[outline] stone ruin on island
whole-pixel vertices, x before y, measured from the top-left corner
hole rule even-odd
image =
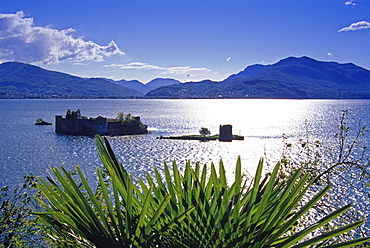
[[[131,116],[126,120],[123,121],[99,116],[95,118],[88,118],[81,115],[81,111],[79,109],[76,111],[72,111],[68,109],[65,118],[60,115],[55,116],[55,131],[60,134],[75,135],[93,136],[97,134],[102,135],[125,135],[140,134],[144,134],[148,133],[147,126],[142,123],[139,116]]]

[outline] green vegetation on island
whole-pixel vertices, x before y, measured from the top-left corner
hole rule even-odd
[[[211,133],[211,132],[208,128],[202,127],[201,128],[199,131],[200,135],[204,136],[212,134]]]

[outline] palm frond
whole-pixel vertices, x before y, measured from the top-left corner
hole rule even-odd
[[[313,237],[309,235],[345,212],[351,206],[346,206],[335,211],[304,230],[294,231],[295,224],[328,192],[329,186],[322,189],[300,208],[299,204],[314,181],[307,175],[301,175],[300,169],[287,180],[279,178],[280,163],[278,163],[270,174],[263,176],[263,158],[259,162],[253,182],[249,188],[244,187],[242,179],[241,158],[236,162],[234,183],[227,182],[226,171],[221,160],[217,170],[213,162],[209,168],[196,163],[194,169],[188,161],[185,165],[185,170],[182,174],[174,160],[171,168],[165,162],[163,177],[155,167],[154,175],[146,174],[146,183],[140,179],[136,180],[117,159],[107,139],[96,136],[97,150],[110,179],[107,183],[100,168],[96,168],[101,198],[97,198],[80,168],[76,167],[79,184],[64,168],[52,169],[57,181],[39,179],[38,187],[47,200],[39,200],[45,208],[45,212],[38,212],[44,223],[52,228],[52,235],[69,235],[71,239],[79,240],[80,244],[101,247],[268,247],[305,247],[321,244],[336,236],[349,231],[364,223],[356,222]],[[369,238],[362,238],[327,247],[347,247],[367,242]]]

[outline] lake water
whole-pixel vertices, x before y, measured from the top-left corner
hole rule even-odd
[[[170,163],[175,159],[180,168],[184,166],[185,161],[208,163],[223,160],[231,176],[238,156],[240,155],[245,169],[253,174],[259,158],[265,156],[271,165],[278,160],[282,151],[282,134],[294,140],[308,133],[314,138],[330,142],[334,135],[342,110],[349,110],[349,122],[356,122],[361,118],[366,126],[370,118],[370,100],[265,100],[243,99],[187,100],[156,100],[139,99],[103,100],[0,100],[0,174],[0,186],[20,184],[23,180],[23,176],[31,173],[35,175],[47,175],[49,166],[63,166],[71,170],[78,163],[87,174],[93,177],[96,166],[101,166],[92,137],[59,135],[54,132],[54,126],[34,126],[35,121],[38,117],[54,124],[55,115],[65,115],[67,109],[76,110],[80,108],[82,115],[89,117],[105,116],[114,118],[119,111],[140,116],[143,123],[148,125],[151,134],[144,135],[109,137],[114,150],[121,161],[135,176],[142,177],[155,166],[161,168],[164,162]],[[171,140],[161,140],[156,137],[173,135],[198,134],[200,127],[207,127],[213,133],[218,133],[220,124],[233,124],[233,134],[246,136],[244,141],[223,142],[213,141],[207,142]]]
[[[140,116],[143,123],[147,124],[151,133],[147,135],[109,137],[114,150],[126,168],[136,176],[144,176],[146,171],[151,171],[154,165],[161,168],[164,162],[170,163],[175,159],[181,168],[187,160],[204,163],[217,162],[222,158],[232,174],[237,156],[241,156],[244,168],[253,174],[259,158],[265,155],[271,163],[278,160],[282,150],[282,134],[293,140],[305,135],[306,130],[315,138],[329,142],[333,137],[343,109],[349,110],[349,121],[355,122],[362,118],[365,126],[370,117],[370,100],[264,100],[242,99],[192,100],[145,100],[141,99],[125,100],[105,100],[0,100],[1,120],[0,135],[0,181],[3,186],[22,182],[23,175],[31,173],[45,176],[50,166],[64,166],[71,169],[76,164],[80,165],[87,174],[94,174],[95,167],[102,165],[95,151],[95,145],[92,137],[58,135],[54,131],[54,126],[34,126],[35,120],[40,118],[53,123],[55,115],[65,115],[67,109],[76,110],[80,108],[82,115],[89,117],[105,116],[114,118],[119,111]],[[198,134],[200,127],[207,127],[213,133],[218,133],[220,124],[233,124],[233,134],[246,136],[244,141],[222,142],[213,141],[209,142],[170,140],[160,140],[156,137],[173,135]]]

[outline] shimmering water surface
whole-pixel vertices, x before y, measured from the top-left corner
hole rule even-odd
[[[42,118],[46,121],[54,123],[55,115],[65,115],[67,109],[76,110],[80,108],[82,115],[89,117],[105,116],[114,118],[119,111],[140,116],[143,123],[148,125],[151,133],[147,135],[108,137],[117,155],[126,168],[136,176],[143,177],[147,171],[152,171],[154,166],[162,168],[163,162],[171,163],[174,159],[182,169],[186,160],[208,164],[213,160],[216,164],[221,157],[231,177],[238,154],[240,154],[244,168],[253,174],[259,158],[265,155],[272,164],[278,160],[282,150],[282,135],[284,134],[290,139],[294,140],[308,133],[314,138],[330,142],[336,132],[342,110],[349,110],[348,122],[356,123],[361,118],[365,126],[370,119],[370,100],[264,100],[242,99],[192,100],[149,100],[143,99],[105,100],[0,100],[0,174],[0,186],[20,184],[23,180],[23,176],[30,173],[45,176],[50,166],[64,166],[70,170],[78,163],[90,178],[94,176],[96,166],[102,166],[95,149],[93,137],[59,135],[54,132],[54,126],[34,126],[36,118]],[[218,133],[219,124],[233,124],[233,134],[246,136],[244,141],[222,142],[215,141],[207,142],[175,140],[161,140],[156,137],[173,135],[198,134],[200,127],[207,127],[213,133]]]

